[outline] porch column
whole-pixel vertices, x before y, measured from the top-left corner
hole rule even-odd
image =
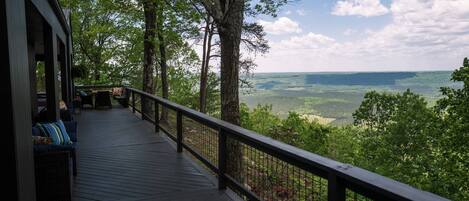
[[[2,129],[1,133],[2,139],[2,182],[4,183],[1,196],[5,199],[24,201],[35,201],[35,194],[34,167],[31,134],[31,105],[28,57],[27,33],[26,29],[25,0],[1,0],[0,5],[0,60],[2,63],[0,67],[0,94],[2,94],[2,112],[0,112],[0,119],[2,119]]]
[[[60,65],[61,86],[62,97],[61,95],[62,100],[68,103],[70,102],[69,97],[70,97],[69,88],[69,74],[67,66],[66,55],[67,55],[65,45],[62,43],[64,42],[59,41],[59,49],[60,51],[58,57]]]
[[[30,73],[29,73],[31,101],[31,106],[33,118],[38,114],[37,97],[37,80],[36,67],[37,69],[36,60],[36,54],[34,44],[32,43],[33,44],[28,44],[28,53],[29,65],[29,69]]]
[[[47,105],[47,119],[50,121],[56,121],[60,118],[59,112],[58,79],[57,56],[57,39],[56,35],[49,24],[45,21],[43,25],[44,33],[44,55],[45,71],[46,83]]]

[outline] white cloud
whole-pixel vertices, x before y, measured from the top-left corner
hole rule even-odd
[[[293,12],[291,10],[287,10],[285,13],[285,15],[289,15]]]
[[[277,35],[284,34],[297,33],[301,33],[302,31],[298,23],[286,17],[280,17],[275,21],[271,22],[262,20],[259,20],[258,23],[264,27],[265,32],[270,34]]]
[[[349,71],[366,70],[370,71],[397,70],[421,70],[442,69],[451,70],[460,66],[462,58],[469,56],[469,0],[393,0],[390,10],[392,14],[392,22],[379,30],[367,30],[363,39],[346,42],[338,41],[331,37],[315,33],[309,33],[270,43],[272,48],[266,57],[258,59],[258,71]]]
[[[335,43],[335,39],[329,37],[324,35],[312,33],[311,32],[301,36],[294,36],[290,38],[287,40],[283,40],[278,43],[274,43],[274,48],[285,49],[291,49],[295,50],[302,49],[308,49],[308,50],[321,48],[328,47],[333,44]]]
[[[354,15],[368,17],[385,15],[385,14],[389,13],[389,9],[380,3],[380,0],[344,0],[342,1],[338,1],[334,8],[333,9],[332,14],[334,15],[343,16]]]

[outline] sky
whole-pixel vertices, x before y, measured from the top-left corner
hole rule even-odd
[[[257,56],[255,60],[258,65],[254,72],[316,72],[355,71],[414,71],[453,70],[461,66],[463,58],[469,55],[469,0],[299,0],[281,8],[277,17],[261,16],[253,20],[264,26],[271,49],[268,53],[262,56]]]

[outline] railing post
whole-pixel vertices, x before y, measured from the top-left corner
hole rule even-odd
[[[154,120],[155,124],[155,132],[158,133],[159,131],[159,106],[157,101],[155,100],[154,99],[154,104],[155,112],[154,116],[155,122]]]
[[[136,112],[135,107],[135,92],[133,91],[131,91],[132,101],[132,112],[135,113]]]
[[[345,197],[346,193],[345,190],[345,186],[340,182],[335,173],[329,173],[328,180],[328,201],[345,201]]]
[[[218,134],[218,182],[218,189],[222,190],[226,189],[226,180],[225,176],[226,166],[226,161],[227,155],[226,150],[227,138],[226,134],[224,130],[220,128]]]
[[[181,111],[177,110],[177,152],[182,152],[182,115]]]
[[[144,111],[146,110],[143,108],[147,107],[146,103],[144,101],[144,95],[142,94],[140,94],[140,101],[141,109],[140,107],[141,115],[141,119],[144,120],[145,120],[145,116]]]
[[[124,104],[125,108],[129,108],[130,102],[129,104],[130,98],[130,93],[131,93],[130,89],[127,87],[126,86],[124,92],[125,92],[124,96],[125,94],[125,100]]]

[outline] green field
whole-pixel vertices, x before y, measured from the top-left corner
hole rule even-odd
[[[432,106],[440,96],[439,88],[443,86],[457,87],[459,85],[450,81],[451,72],[436,71],[438,72],[410,72],[364,73],[258,73],[247,79],[253,84],[254,88],[248,89],[241,89],[241,102],[246,103],[251,109],[259,104],[271,104],[274,112],[285,118],[289,111],[294,111],[306,115],[317,116],[334,119],[331,124],[339,125],[348,124],[353,122],[352,114],[358,107],[363,99],[365,93],[371,90],[393,92],[401,92],[409,89],[414,92],[423,95]]]

